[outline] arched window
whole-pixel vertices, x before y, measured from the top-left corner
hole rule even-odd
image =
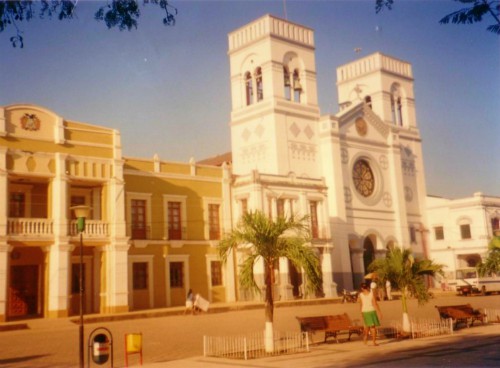
[[[372,103],[371,96],[367,95],[368,96],[365,96],[364,100],[366,104],[370,107],[371,110],[372,108]]]
[[[291,87],[290,74],[288,69],[286,66],[283,68],[284,82],[284,95],[286,100],[290,101],[291,99]]]
[[[403,126],[402,107],[401,97],[396,97],[392,95],[391,96],[391,104],[392,120],[395,125],[399,126]]]
[[[259,66],[256,70],[255,75],[256,80],[257,98],[257,102],[263,100],[263,89],[262,72],[260,67]]]
[[[403,125],[402,102],[398,85],[394,85],[391,89],[391,106],[392,120],[393,124],[399,126],[403,126]]]
[[[245,80],[246,98],[246,102],[247,106],[253,104],[253,86],[252,77],[250,72],[247,72],[245,75]]]
[[[391,93],[390,99],[391,105],[391,119],[393,123],[394,125],[396,121],[396,111],[394,97]]]
[[[401,126],[403,125],[402,108],[401,98],[399,96],[396,101],[397,115],[398,125]]]
[[[302,87],[300,81],[299,72],[296,68],[293,73],[293,84],[294,100],[295,102],[299,102],[301,101],[301,97]]]

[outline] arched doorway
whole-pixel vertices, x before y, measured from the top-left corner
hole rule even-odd
[[[363,243],[363,262],[365,275],[368,271],[368,267],[375,258],[375,248],[373,243],[370,237],[366,237]]]

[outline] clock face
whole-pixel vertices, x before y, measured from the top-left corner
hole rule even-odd
[[[368,162],[364,159],[360,159],[354,164],[352,174],[354,185],[356,189],[362,196],[367,197],[373,194],[375,188],[375,184],[374,175],[372,170]]]

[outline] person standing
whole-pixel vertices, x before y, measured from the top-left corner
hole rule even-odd
[[[391,292],[392,288],[391,283],[389,280],[386,280],[385,287],[386,288],[387,300],[392,300],[392,296]]]
[[[194,295],[192,289],[189,289],[189,290],[186,297],[186,308],[184,313],[185,315],[188,311],[192,314],[195,314],[194,299]]]
[[[364,325],[363,338],[364,343],[367,344],[368,334],[371,330],[371,334],[374,346],[379,346],[376,342],[377,334],[376,326],[380,326],[380,322],[379,318],[383,318],[381,312],[377,302],[375,294],[370,290],[370,286],[366,283],[361,284],[361,291],[359,297],[360,308],[363,318]]]
[[[376,280],[376,278],[375,277],[371,279],[370,288],[371,293],[375,296],[376,299],[378,299],[378,286]]]

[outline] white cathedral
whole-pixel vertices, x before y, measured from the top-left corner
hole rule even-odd
[[[312,29],[267,15],[229,34],[229,48],[232,106],[231,118],[232,166],[233,173],[232,198],[233,218],[237,219],[246,209],[261,210],[272,215],[297,213],[310,215],[313,245],[321,256],[325,296],[336,296],[337,284],[350,288],[359,286],[368,265],[376,256],[395,246],[410,247],[418,257],[429,257],[421,232],[426,222],[425,202],[426,192],[421,139],[416,119],[412,69],[409,63],[377,52],[336,69],[340,111],[335,115],[321,115],[318,105],[314,34]],[[297,271],[284,259],[279,266],[280,280],[292,280]],[[281,285],[280,295],[290,298],[301,292],[294,285]]]

